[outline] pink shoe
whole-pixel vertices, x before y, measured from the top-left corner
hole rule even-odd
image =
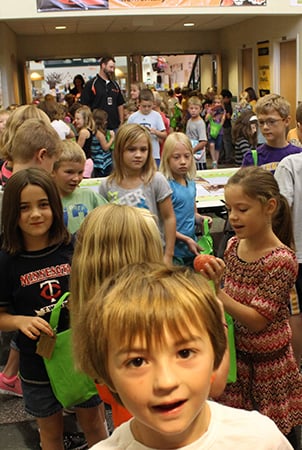
[[[23,397],[23,394],[21,386],[21,381],[19,377],[17,376],[9,378],[7,378],[4,374],[0,372],[0,394],[4,394],[17,396],[18,397]]]

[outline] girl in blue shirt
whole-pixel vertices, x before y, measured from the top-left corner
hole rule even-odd
[[[194,258],[203,250],[197,243],[197,239],[195,233],[195,226],[202,224],[204,217],[198,213],[195,200],[196,196],[196,185],[194,179],[196,169],[191,142],[185,134],[180,132],[174,132],[168,136],[165,142],[160,166],[160,170],[167,179],[172,190],[172,202],[176,218],[176,239],[174,253],[174,263],[192,266]],[[208,217],[210,225],[212,222],[212,218]]]

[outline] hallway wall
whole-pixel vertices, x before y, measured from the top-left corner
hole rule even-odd
[[[297,40],[297,66],[296,70],[297,76],[297,102],[302,100],[302,79],[299,75],[301,69],[302,59],[302,37],[300,33],[302,26],[302,16],[298,16],[276,17],[259,17],[255,19],[251,19],[232,27],[221,30],[220,37],[222,56],[223,54],[223,84],[229,87],[231,91],[236,92],[247,86],[241,86],[240,72],[240,49],[245,48],[253,48],[253,64],[255,73],[254,82],[255,87],[257,87],[257,42],[269,40],[270,49],[270,61],[271,91],[279,94],[279,69],[280,65],[278,48],[281,41],[295,39]]]

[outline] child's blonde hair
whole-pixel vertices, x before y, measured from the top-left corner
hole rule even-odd
[[[198,107],[202,108],[202,100],[200,98],[196,96],[191,96],[193,97],[189,97],[188,102],[188,106],[192,105],[196,106],[200,106]]]
[[[78,316],[81,321],[81,311],[86,304],[107,277],[117,272],[121,267],[135,262],[142,263],[146,261],[157,262],[163,260],[163,251],[161,237],[154,216],[147,210],[126,205],[108,204],[94,209],[85,219],[78,232],[72,265],[71,288],[71,309],[73,320]]]
[[[91,110],[88,106],[84,105],[85,106],[82,106],[75,111],[75,115],[80,113],[83,119],[83,127],[86,128],[93,130],[95,129],[95,124],[93,119],[93,115]]]
[[[67,140],[63,140],[62,143],[62,151],[58,160],[54,163],[54,168],[52,170],[57,171],[63,162],[72,162],[79,163],[84,165],[86,160],[86,156],[85,153],[81,147],[76,142],[69,139]]]
[[[183,267],[167,267],[163,264],[143,263],[125,267],[119,273],[106,279],[97,293],[87,303],[87,307],[82,313],[81,322],[73,330],[74,346],[76,350],[76,356],[79,367],[93,378],[106,385],[114,392],[115,388],[111,380],[110,373],[108,368],[109,344],[113,340],[124,349],[132,348],[134,341],[138,338],[144,347],[155,349],[164,347],[166,343],[164,329],[180,340],[188,340],[196,338],[193,333],[207,334],[213,349],[213,370],[218,368],[222,360],[226,347],[226,337],[223,326],[221,310],[215,295],[206,280],[201,276]],[[118,393],[114,396],[119,400]]]
[[[175,150],[175,147],[177,143],[184,145],[187,150],[191,153],[191,164],[185,178],[192,179],[195,177],[196,171],[196,167],[193,152],[192,145],[190,140],[184,133],[180,132],[174,132],[169,134],[165,141],[163,149],[162,156],[159,169],[167,179],[174,179],[170,166],[169,162],[172,154]]]
[[[290,114],[290,103],[283,97],[277,94],[268,94],[258,99],[255,107],[255,111],[257,115],[262,114],[269,114],[273,109],[284,119],[288,118]]]
[[[213,103],[216,101],[218,101],[222,103],[223,102],[223,98],[222,95],[218,94],[217,94],[215,95],[214,95],[213,99]]]
[[[46,124],[50,124],[50,120],[46,113],[40,109],[35,105],[23,105],[18,107],[10,113],[10,115],[6,123],[6,127],[1,135],[0,142],[0,155],[2,159],[13,161],[13,150],[15,147],[14,142],[16,133],[19,127],[28,119],[38,119],[46,123]]]
[[[152,145],[150,135],[150,133],[147,128],[137,124],[126,124],[121,125],[117,133],[115,141],[115,146],[113,154],[114,168],[112,174],[108,177],[108,181],[115,180],[118,185],[127,175],[124,165],[123,158],[123,152],[134,144],[143,137],[146,137],[148,149],[148,154],[146,162],[142,169],[142,177],[145,184],[150,183],[156,172],[156,165],[152,153]]]

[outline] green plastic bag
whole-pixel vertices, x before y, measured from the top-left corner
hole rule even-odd
[[[225,313],[225,317],[226,323],[228,326],[228,341],[229,347],[230,365],[227,380],[228,383],[232,383],[236,381],[237,379],[237,371],[236,350],[235,345],[234,330],[234,326],[233,319],[226,311]]]
[[[228,327],[228,341],[229,349],[230,365],[228,374],[227,379],[227,383],[234,383],[237,379],[237,366],[236,353],[234,331],[234,327],[233,318],[225,311],[225,321]],[[207,254],[213,254],[213,239],[210,233],[209,228],[208,220],[206,219],[203,221],[204,233],[197,242],[204,250],[200,253]],[[208,281],[213,290],[215,291],[215,289],[213,281]]]
[[[71,333],[71,329],[66,330],[56,334],[56,340],[54,349],[51,358],[43,358],[54,395],[64,408],[79,404],[89,399],[97,393],[94,381],[85,374],[76,370],[74,364],[72,344]],[[52,310],[49,323],[54,330],[57,328],[62,304],[64,300],[69,296],[69,291],[60,298],[53,310]]]
[[[212,139],[216,139],[218,136],[222,127],[223,126],[219,123],[215,122],[213,118],[210,116],[209,120],[210,126],[210,136]]]
[[[213,245],[213,239],[210,233],[209,227],[209,223],[208,219],[204,219],[203,222],[203,232],[202,236],[200,236],[197,242],[199,246],[203,249],[200,253],[205,254],[211,254],[211,256],[214,252]]]

